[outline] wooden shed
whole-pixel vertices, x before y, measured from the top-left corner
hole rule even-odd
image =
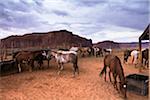
[[[150,27],[150,23],[146,28],[142,34],[139,38],[139,52],[140,50],[139,60],[140,64],[142,64],[142,41],[145,40],[149,40],[150,38],[150,32],[149,34]],[[141,66],[142,67],[141,65],[140,70],[141,70]]]

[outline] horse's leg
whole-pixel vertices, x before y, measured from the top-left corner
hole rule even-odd
[[[147,62],[145,58],[143,58],[143,62],[142,65],[143,63],[143,67],[144,69],[147,64]]]
[[[144,68],[146,64],[146,59],[144,57],[143,59],[143,64]]]
[[[146,62],[147,70],[149,67],[149,61],[147,59]]]
[[[73,77],[75,77],[75,73],[77,69],[75,64],[73,64]]]
[[[135,59],[133,55],[132,60],[132,64],[134,64],[134,59]]]
[[[21,71],[21,64],[19,63],[17,64],[18,66],[19,74]]]
[[[118,74],[113,73],[114,81],[114,89],[115,87],[118,92],[117,83],[117,79],[116,81],[117,75]]]
[[[32,67],[33,66],[29,65],[30,69],[29,67],[29,72],[32,72]]]
[[[58,74],[59,76],[60,74],[63,69],[63,65],[64,64],[60,63],[58,65],[59,69]]]
[[[50,60],[48,58],[47,62],[48,60],[48,69],[49,67],[49,62]]]
[[[62,71],[64,68],[63,64],[62,62],[60,70]]]
[[[98,56],[96,51],[96,58]]]
[[[44,69],[43,60],[41,60],[40,63],[41,68]],[[42,65],[43,65],[43,66],[42,67]]]
[[[73,71],[74,77],[75,75],[75,73],[76,71],[79,76],[79,69],[77,64],[75,62],[73,65],[74,70]]]
[[[29,64],[30,69],[29,67],[29,72],[32,72],[32,70],[34,66],[34,60],[30,60],[28,66]]]
[[[42,66],[42,62],[39,62],[40,68],[43,69]]]
[[[59,62],[58,64],[58,68],[59,70],[61,66]]]
[[[109,76],[110,82],[112,82],[111,77],[111,71],[109,71]]]
[[[106,70],[106,65],[104,67],[105,69],[104,70],[105,76],[104,77],[106,83],[106,72],[107,68]]]
[[[76,69],[78,76],[79,74],[79,68],[77,64],[76,65]]]

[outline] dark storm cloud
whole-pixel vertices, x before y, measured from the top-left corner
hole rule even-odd
[[[98,38],[99,34],[103,34],[104,33],[109,34],[105,31],[109,30],[108,32],[116,32],[117,28],[124,30],[125,32],[127,28],[129,32],[133,30],[137,31],[142,30],[147,26],[149,22],[148,18],[149,18],[148,14],[150,13],[149,8],[149,0],[1,0],[0,5],[0,29],[4,30],[8,30],[12,28],[20,29],[24,29],[28,30],[28,28],[32,28],[35,30],[40,29],[40,26],[41,27],[46,30],[54,29],[57,30],[59,26],[60,30],[66,28],[85,36],[91,36],[94,41],[94,37],[91,35],[96,35],[97,40],[102,37]],[[110,29],[109,31],[110,27],[114,27]],[[108,35],[106,35],[106,39]]]
[[[97,18],[98,23],[99,22],[103,22],[108,23],[114,25],[125,27],[141,30],[142,30],[147,26],[149,22],[148,17],[149,19],[149,4],[148,6],[149,2],[148,0],[125,0],[125,2],[115,2],[112,0],[111,2],[107,2],[107,4],[108,4],[104,10],[105,13],[102,14],[104,14],[103,17],[101,17]],[[99,15],[101,16],[100,13]]]
[[[43,5],[42,1],[44,0],[34,0],[34,1],[36,5],[42,7],[40,6],[44,6]]]
[[[18,2],[8,1],[10,0],[4,2],[0,2],[0,7],[4,9],[10,9],[15,12],[15,11],[19,11],[26,12],[30,11],[30,9],[29,5],[28,5],[24,3]]]
[[[107,0],[66,0],[73,3],[74,3],[78,6],[83,6],[92,7],[99,4],[103,4],[107,2]]]
[[[31,7],[31,4],[25,2],[21,0],[22,1],[16,2],[11,1],[5,2],[1,2],[0,5],[0,27],[5,28],[3,29],[16,28],[26,28],[37,27],[35,26],[42,24],[38,21],[37,20],[38,17],[34,16],[35,15],[31,13],[31,11],[33,7],[32,5]]]
[[[58,10],[53,10],[52,12],[57,15],[60,16],[68,16],[69,14],[67,12]]]

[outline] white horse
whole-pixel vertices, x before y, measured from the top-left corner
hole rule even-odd
[[[135,50],[134,50],[131,52],[132,64],[137,64],[137,62],[139,51]]]
[[[77,64],[78,62],[77,52],[73,51],[51,51],[51,55],[54,56],[58,65],[59,70],[58,73],[59,75],[60,73],[63,69],[63,64],[68,63],[72,63],[73,65],[73,70],[74,68],[73,72],[73,76],[75,76],[75,72],[77,72],[79,75],[79,69]]]
[[[70,51],[75,51],[76,53],[79,49],[79,47],[72,47],[71,46]]]

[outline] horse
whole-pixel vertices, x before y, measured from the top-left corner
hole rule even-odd
[[[124,51],[124,63],[127,62],[129,57],[131,56],[131,62],[133,65],[134,63],[136,67],[136,64],[139,62],[137,62],[139,51],[135,49],[136,50],[128,50]]]
[[[99,54],[100,56],[100,49],[98,47],[94,47],[94,53],[97,58],[98,56]]]
[[[29,68],[30,66],[29,71],[33,70],[31,69],[31,65],[33,65],[33,61],[32,57],[33,59],[31,52],[27,51],[21,51],[13,55],[15,61],[16,61],[19,72],[21,72],[22,71],[21,66],[21,64],[26,62],[29,66],[30,64]]]
[[[74,51],[78,53],[78,55],[80,55],[82,57],[89,56],[93,55],[93,48],[91,47],[72,47],[68,50],[70,51]],[[64,50],[63,49],[63,51],[64,51]]]
[[[77,52],[77,55],[81,55],[82,53],[82,49],[81,51],[80,47],[79,47],[74,46],[70,48],[69,51],[72,51]],[[63,49],[62,51],[64,51]]]
[[[21,64],[25,62],[25,64],[26,62],[28,66],[29,64],[29,70],[31,73],[33,66],[34,68],[34,61],[38,61],[36,62],[40,65],[40,69],[42,64],[43,64],[43,60],[46,59],[47,59],[48,55],[47,57],[44,52],[41,50],[37,51],[22,51],[18,52],[13,55],[13,59],[16,61],[18,68],[18,69],[20,73],[22,69],[21,68]],[[48,67],[49,65],[49,60],[48,62]]]
[[[90,56],[94,56],[94,48],[93,47],[89,47],[89,50],[88,51]]]
[[[99,56],[103,57],[103,49],[98,47],[94,47],[94,53],[97,58],[98,56],[101,57]]]
[[[131,54],[132,50],[125,50],[124,53],[124,62],[123,60],[124,63],[128,62],[128,57],[132,55]]]
[[[76,71],[79,76],[79,69],[77,63],[78,63],[78,59],[77,52],[73,51],[51,51],[51,54],[54,58],[55,56],[56,61],[58,65],[59,71],[58,72],[58,76],[63,69],[63,64],[68,63],[72,63],[73,65],[73,70],[74,68],[73,73],[73,77],[75,77],[75,75]]]
[[[37,56],[38,58],[39,59],[43,60],[47,60],[48,64],[48,68],[49,67],[49,63],[51,59],[51,55],[49,51],[51,50],[42,50],[42,54],[40,53],[41,56]],[[42,58],[43,59],[41,59],[41,58]]]
[[[136,67],[138,57],[139,51],[138,50],[134,50],[131,52],[132,64],[135,64]]]
[[[105,55],[110,54],[112,53],[112,49],[111,48],[109,49],[103,49],[103,50],[105,53]]]
[[[142,62],[143,66],[147,66],[148,69],[149,63],[149,49],[145,49],[143,50],[142,51]]]
[[[90,48],[88,47],[80,47],[79,49],[81,57],[89,56],[91,51],[90,52]]]
[[[106,55],[104,59],[104,66],[101,72],[100,71],[100,75],[101,77],[104,72],[105,74],[105,78],[104,76],[106,82],[106,70],[108,66],[110,70],[109,71],[109,76],[110,82],[112,82],[111,79],[111,72],[113,75],[114,81],[113,86],[114,84],[114,89],[115,87],[118,92],[117,81],[117,75],[119,78],[120,82],[119,83],[119,87],[121,88],[119,88],[122,93],[123,94],[124,94],[125,99],[127,96],[126,95],[127,85],[124,74],[123,67],[122,67],[120,59],[116,56],[114,55],[108,54],[110,55]]]
[[[69,51],[73,51],[78,52],[79,51],[79,47],[76,47],[74,46],[70,48]]]

